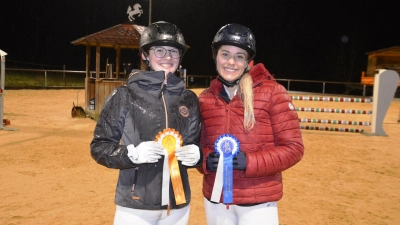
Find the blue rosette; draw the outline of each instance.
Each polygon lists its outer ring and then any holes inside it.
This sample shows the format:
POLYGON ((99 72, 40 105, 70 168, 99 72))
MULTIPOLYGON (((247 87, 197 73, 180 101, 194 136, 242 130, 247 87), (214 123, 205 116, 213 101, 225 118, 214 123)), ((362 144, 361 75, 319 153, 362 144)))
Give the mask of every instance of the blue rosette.
POLYGON ((230 134, 223 134, 217 138, 214 145, 214 150, 218 155, 223 154, 229 156, 229 155, 233 156, 233 157, 237 155, 240 150, 240 143, 239 141, 234 135, 230 134))
MULTIPOLYGON (((216 184, 222 184, 223 194, 223 203, 229 204, 233 202, 233 192, 232 194, 233 186, 233 158, 239 153, 240 149, 240 143, 238 139, 234 135, 228 134, 223 134, 216 139, 214 146, 214 150, 220 157, 219 165, 217 171, 216 180, 216 184), (218 180, 217 179, 221 179, 222 177, 222 182, 218 180), (221 174, 220 176, 217 174, 221 174), (221 164, 222 159, 222 166, 221 164)), ((214 193, 213 189, 214 201, 218 198, 219 203, 219 197, 218 192, 214 193)))

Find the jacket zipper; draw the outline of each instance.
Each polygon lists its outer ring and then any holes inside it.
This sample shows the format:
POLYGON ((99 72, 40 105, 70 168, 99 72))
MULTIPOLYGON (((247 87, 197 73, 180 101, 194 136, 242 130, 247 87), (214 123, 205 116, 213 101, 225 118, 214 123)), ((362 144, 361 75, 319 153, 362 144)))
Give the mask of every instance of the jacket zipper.
POLYGON ((162 95, 162 99, 164 106, 165 115, 165 119, 166 123, 165 128, 168 128, 168 116, 167 107, 163 92, 161 93, 162 95))
POLYGON ((165 117, 166 124, 165 128, 168 128, 168 117, 167 106, 164 95, 164 91, 166 90, 167 82, 168 78, 166 77, 165 77, 163 82, 162 82, 160 94, 163 102, 164 107, 165 117))
POLYGON ((228 122, 226 123, 227 125, 226 130, 225 128, 226 132, 224 133, 229 133, 230 121, 230 114, 231 116, 230 111, 230 103, 228 103, 225 108, 227 112, 228 117, 227 118, 228 122))
MULTIPOLYGON (((161 92, 162 99, 164 106, 165 115, 166 125, 165 127, 168 128, 168 116, 167 105, 165 99, 163 89, 161 92)), ((167 210, 167 214, 169 217, 170 213, 170 208, 171 210, 170 206, 171 208, 170 204, 170 200, 168 203, 167 210)), ((165 84, 166 86, 166 81, 165 84)))

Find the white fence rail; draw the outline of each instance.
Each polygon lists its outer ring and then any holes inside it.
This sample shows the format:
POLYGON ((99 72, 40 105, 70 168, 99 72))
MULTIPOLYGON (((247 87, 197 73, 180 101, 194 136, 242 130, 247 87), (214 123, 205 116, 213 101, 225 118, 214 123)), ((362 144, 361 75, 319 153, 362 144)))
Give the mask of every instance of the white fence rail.
MULTIPOLYGON (((6 68, 6 78, 12 76, 25 77, 36 80, 31 86, 34 88, 84 88, 84 79, 86 75, 86 71, 60 70, 23 69, 11 68, 6 68)), ((360 83, 350 82, 320 81, 313 80, 285 79, 276 78, 277 82, 283 85, 288 91, 297 92, 307 92, 327 94, 337 94, 363 96, 372 96, 373 86, 364 85, 360 83)), ((210 84, 211 80, 215 78, 215 76, 200 75, 186 75, 186 88, 207 88, 210 84)), ((7 85, 6 82, 7 89, 31 88, 24 85, 7 85)), ((122 73, 119 76, 121 80, 126 79, 127 75, 128 74, 122 73)), ((100 72, 100 78, 106 78, 106 72, 100 72)), ((90 71, 90 77, 95 77, 95 71, 90 71)), ((398 89, 394 97, 400 97, 400 91, 398 89)))

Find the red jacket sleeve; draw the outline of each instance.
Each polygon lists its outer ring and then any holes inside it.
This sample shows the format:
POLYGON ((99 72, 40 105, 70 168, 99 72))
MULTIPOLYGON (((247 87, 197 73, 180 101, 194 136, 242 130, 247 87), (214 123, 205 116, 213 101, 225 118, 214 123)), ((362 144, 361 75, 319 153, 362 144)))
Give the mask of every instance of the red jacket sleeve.
POLYGON ((304 153, 304 149, 300 126, 297 113, 291 99, 286 90, 282 85, 276 84, 271 94, 269 109, 273 136, 273 144, 270 144, 268 149, 246 153, 247 158, 247 162, 245 174, 246 177, 254 177, 267 176, 275 174, 285 170, 291 167, 301 160, 304 153))
POLYGON ((203 146, 207 146, 206 143, 206 132, 204 126, 202 126, 201 130, 200 145, 204 147, 202 147, 203 157, 203 162, 201 166, 196 168, 198 171, 203 174, 209 174, 213 172, 209 170, 206 167, 206 160, 209 154, 210 154, 213 152, 215 152, 211 149, 203 146))

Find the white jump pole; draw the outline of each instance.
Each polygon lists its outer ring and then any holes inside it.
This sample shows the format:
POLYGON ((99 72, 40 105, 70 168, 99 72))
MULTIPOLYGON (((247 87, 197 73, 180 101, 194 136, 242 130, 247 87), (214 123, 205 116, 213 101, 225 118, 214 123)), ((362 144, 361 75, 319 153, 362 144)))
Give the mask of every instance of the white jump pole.
POLYGON ((0 49, 1 63, 1 67, 0 65, 1 70, 0 79, 0 130, 3 126, 3 117, 4 99, 4 92, 5 72, 5 55, 6 57, 7 53, 1 50, 0 49))
POLYGON ((4 103, 4 95, 5 83, 5 56, 8 54, 0 49, 1 64, 0 65, 1 70, 0 75, 0 129, 6 130, 10 130, 12 131, 16 130, 16 129, 4 127, 3 125, 3 121, 4 103))
POLYGON ((392 101, 397 88, 399 80, 399 76, 397 72, 392 70, 379 69, 377 75, 376 73, 374 78, 373 97, 373 102, 371 126, 371 133, 362 133, 368 136, 388 136, 383 129, 383 121, 390 105, 392 101))

